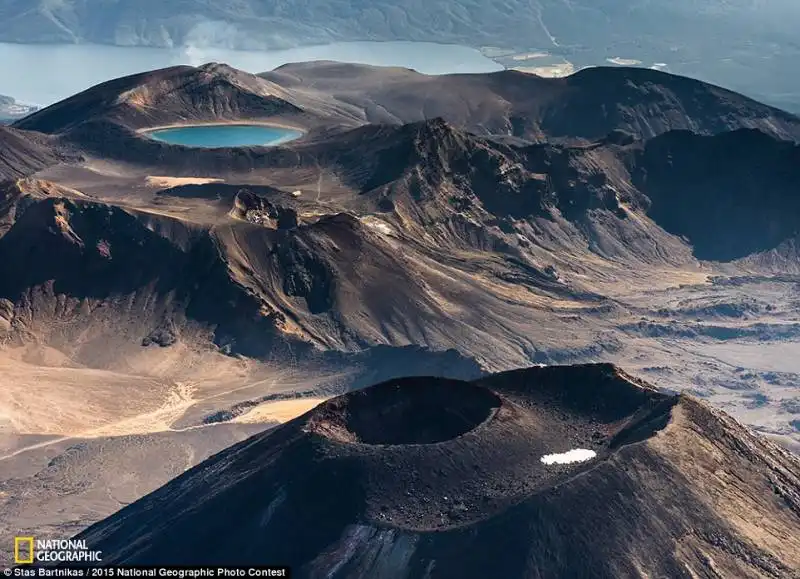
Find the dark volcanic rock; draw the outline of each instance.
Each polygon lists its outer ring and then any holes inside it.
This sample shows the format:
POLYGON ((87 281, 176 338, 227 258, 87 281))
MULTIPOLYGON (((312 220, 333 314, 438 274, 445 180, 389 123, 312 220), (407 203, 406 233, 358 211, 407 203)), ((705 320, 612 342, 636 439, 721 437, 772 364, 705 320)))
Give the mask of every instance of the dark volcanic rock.
POLYGON ((445 214, 469 213, 481 206, 496 217, 522 218, 543 214, 548 206, 555 203, 545 175, 534 173, 521 165, 524 156, 513 148, 480 138, 452 126, 439 117, 402 126, 368 126, 356 129, 303 149, 314 159, 338 168, 351 186, 357 189, 381 211, 391 211, 401 206, 424 225, 442 219, 445 214))
POLYGON ((302 152, 336 170, 362 196, 362 208, 409 216, 427 232, 446 224, 450 234, 443 244, 458 238, 472 247, 510 252, 506 239, 494 238, 486 230, 470 231, 470 221, 499 226, 503 233, 513 233, 514 221, 564 217, 578 226, 590 240, 594 233, 590 224, 604 212, 615 224, 615 235, 623 238, 642 235, 630 230, 637 225, 625 222, 630 209, 648 215, 662 230, 687 240, 697 258, 714 261, 730 261, 777 248, 799 234, 800 146, 754 129, 744 129, 713 135, 700 135, 687 131, 671 131, 648 140, 639 140, 622 131, 613 132, 596 142, 585 145, 536 144, 523 147, 502 144, 462 131, 438 118, 398 127, 376 126, 362 127, 301 148, 302 152))
MULTIPOLYGON (((329 63, 290 65, 256 77, 222 64, 212 63, 198 67, 178 66, 130 76, 103 83, 15 122, 16 128, 59 135, 61 139, 84 150, 112 158, 141 163, 160 163, 174 167, 202 166, 209 170, 229 166, 231 171, 257 163, 281 161, 280 150, 268 155, 257 147, 220 151, 193 150, 148 139, 141 131, 159 126, 203 122, 279 121, 308 130, 310 134, 327 135, 338 129, 367 123, 396 124, 420 122, 440 117, 461 130, 526 142, 553 140, 599 140, 616 130, 640 138, 650 138, 672 130, 689 130, 705 135, 745 128, 759 129, 780 139, 800 140, 800 118, 707 83, 652 70, 614 67, 589 68, 564 79, 548 79, 512 70, 488 74, 425 76, 402 69, 377 69, 329 63), (330 67, 345 67, 352 74, 330 75, 330 67)), ((408 158, 403 148, 392 151, 398 159, 384 158, 378 163, 391 179, 393 163, 408 158)), ((283 161, 296 160, 290 154, 283 161)))
POLYGON ((649 141, 637 157, 632 171, 633 183, 649 198, 651 205, 647 212, 657 223, 669 232, 686 237, 694 247, 695 255, 701 259, 727 261, 774 248, 800 231, 800 146, 774 139, 757 130, 741 130, 711 137, 696 135, 687 131, 672 132, 649 141))
POLYGON ((296 90, 301 88, 333 96, 349 107, 357 109, 368 121, 378 123, 410 123, 441 116, 454 126, 479 134, 501 135, 535 141, 563 138, 601 139, 614 130, 623 130, 641 138, 649 138, 671 130, 691 130, 705 135, 745 128, 757 128, 779 138, 800 140, 800 118, 725 89, 696 80, 649 69, 624 67, 590 67, 565 78, 545 78, 512 70, 486 74, 468 74, 429 76, 402 69, 392 69, 328 62, 290 64, 259 76, 296 90))
POLYGON ((167 347, 173 345, 178 339, 178 332, 174 323, 170 320, 168 320, 155 329, 147 336, 142 341, 142 346, 157 345, 161 347, 167 347))
POLYGON ((211 63, 198 67, 178 66, 122 77, 98 85, 43 109, 17 122, 15 127, 47 133, 74 132, 87 123, 105 122, 135 130, 169 123, 247 118, 255 119, 300 113, 301 109, 284 99, 284 91, 268 82, 223 64, 211 63))
POLYGON ((55 144, 52 138, 37 133, 20 130, 9 127, 0 126, 0 180, 24 177, 32 174, 39 170, 66 160, 78 160, 76 155, 68 155, 55 144))
POLYGON ((502 401, 488 390, 458 381, 430 378, 423 380, 412 379, 389 382, 350 394, 328 404, 321 411, 321 428, 345 439, 367 444, 390 445, 419 444, 430 444, 454 439, 475 428, 488 419, 500 408, 502 401))
MULTIPOLYGON (((214 239, 208 232, 198 233, 168 219, 161 221, 165 235, 152 230, 160 228, 157 220, 147 224, 132 213, 91 200, 39 195, 39 199, 28 197, 16 203, 13 221, 0 239, 0 296, 19 304, 26 311, 43 293, 47 299, 65 296, 82 301, 84 310, 101 303, 118 316, 131 315, 135 324, 146 324, 152 319, 159 321, 176 309, 184 317, 210 326, 212 340, 235 352, 256 356, 279 351, 287 345, 275 327, 276 318, 261 313, 261 303, 232 280, 214 239)), ((176 330, 171 324, 153 332, 153 326, 147 327, 143 345, 158 343, 165 347, 174 341, 176 330)), ((0 213, 0 224, 8 218, 0 213)))
POLYGON ((601 138, 613 130, 623 130, 645 139, 673 130, 689 130, 702 134, 715 134, 741 128, 757 128, 781 138, 800 138, 800 118, 725 89, 701 81, 644 68, 589 67, 563 79, 566 89, 559 97, 550 101, 541 121, 543 132, 555 136, 583 136, 594 139, 601 138))
POLYGON ((159 490, 78 535, 104 554, 104 564, 230 564, 287 563, 298 577, 362 578, 461 577, 694 577, 712 573, 735 577, 796 577, 800 520, 800 465, 796 458, 747 432, 733 420, 690 398, 664 396, 607 365, 531 369, 496 375, 470 383, 427 378, 397 380, 332 399, 299 418, 223 451, 159 490), (544 464, 542 456, 575 448, 594 449, 596 458, 572 464, 544 464), (735 496, 724 490, 729 476, 738 480, 735 496))
POLYGON ((277 229, 293 229, 299 225, 297 212, 294 208, 278 205, 247 188, 243 188, 236 192, 232 214, 240 218, 251 222, 273 227, 277 229))

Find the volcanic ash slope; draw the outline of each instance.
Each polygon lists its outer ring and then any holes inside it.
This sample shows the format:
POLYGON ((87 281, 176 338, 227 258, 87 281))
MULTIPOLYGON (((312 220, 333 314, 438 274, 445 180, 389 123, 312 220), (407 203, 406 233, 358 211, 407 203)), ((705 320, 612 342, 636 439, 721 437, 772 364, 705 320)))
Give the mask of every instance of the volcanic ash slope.
POLYGON ((151 494, 78 536, 104 553, 104 564, 291 564, 297 577, 382 578, 495 577, 797 577, 800 560, 800 463, 794 456, 751 434, 732 419, 691 398, 666 396, 608 364, 527 369, 498 374, 470 382, 430 378, 399 379, 334 398, 296 419, 223 451, 151 494), (544 456, 576 449, 593 450, 592 459, 564 464, 545 464, 544 456))

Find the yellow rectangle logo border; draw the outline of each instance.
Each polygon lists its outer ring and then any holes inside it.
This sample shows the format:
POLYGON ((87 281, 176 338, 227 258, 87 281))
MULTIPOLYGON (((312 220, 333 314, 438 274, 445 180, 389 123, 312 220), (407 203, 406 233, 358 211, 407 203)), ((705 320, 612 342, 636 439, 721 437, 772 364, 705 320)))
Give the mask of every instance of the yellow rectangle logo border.
POLYGON ((34 561, 34 537, 14 537, 14 559, 16 564, 32 564, 34 561), (23 544, 27 543, 29 547, 28 556, 24 560, 20 556, 20 548, 23 544))

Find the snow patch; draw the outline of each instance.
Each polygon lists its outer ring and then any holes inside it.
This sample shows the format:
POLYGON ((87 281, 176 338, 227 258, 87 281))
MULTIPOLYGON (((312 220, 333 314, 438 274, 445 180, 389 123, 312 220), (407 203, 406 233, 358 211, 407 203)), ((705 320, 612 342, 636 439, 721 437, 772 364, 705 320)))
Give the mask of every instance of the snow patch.
POLYGON ((596 457, 596 451, 585 449, 573 449, 563 453, 545 455, 540 459, 542 463, 549 465, 556 464, 568 464, 576 462, 583 462, 596 457))

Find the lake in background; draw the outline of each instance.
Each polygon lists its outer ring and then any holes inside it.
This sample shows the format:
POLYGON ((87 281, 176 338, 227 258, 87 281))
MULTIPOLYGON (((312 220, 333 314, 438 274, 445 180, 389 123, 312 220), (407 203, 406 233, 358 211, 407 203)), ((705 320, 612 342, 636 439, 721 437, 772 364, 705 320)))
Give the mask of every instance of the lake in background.
POLYGON ((491 72, 503 67, 470 47, 416 42, 348 42, 328 45, 305 47, 276 51, 238 51, 219 48, 188 47, 172 49, 91 45, 36 45, 0 43, 0 94, 11 96, 24 103, 46 106, 100 83, 114 78, 160 68, 183 64, 198 66, 207 62, 221 62, 252 73, 266 72, 287 63, 317 60, 333 60, 376 65, 408 67, 427 74, 491 72))
POLYGON ((271 126, 259 125, 231 124, 227 125, 199 125, 152 130, 145 133, 151 138, 167 143, 195 147, 217 148, 224 147, 263 146, 273 146, 299 138, 302 134, 300 131, 271 126))

